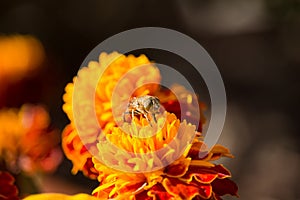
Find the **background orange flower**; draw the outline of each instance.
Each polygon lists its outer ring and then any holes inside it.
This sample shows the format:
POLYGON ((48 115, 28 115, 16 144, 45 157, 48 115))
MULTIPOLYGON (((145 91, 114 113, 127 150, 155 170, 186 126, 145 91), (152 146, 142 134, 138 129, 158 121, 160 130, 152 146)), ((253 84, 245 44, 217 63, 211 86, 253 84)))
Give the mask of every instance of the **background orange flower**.
POLYGON ((15 34, 17 35, 12 35, 6 36, 0 35, 0 81, 1 85, 6 83, 2 83, 3 79, 9 82, 14 82, 26 76, 30 76, 34 72, 41 66, 45 58, 45 52, 44 48, 39 40, 33 36, 27 35, 21 35, 15 34))
POLYGON ((27 105, 23 105, 21 109, 6 109, 0 110, 0 156, 4 161, 7 168, 13 172, 18 173, 20 170, 30 174, 39 171, 54 171, 60 162, 62 157, 61 152, 58 145, 59 141, 59 136, 58 131, 50 126, 50 119, 48 114, 44 107, 40 106, 27 105))

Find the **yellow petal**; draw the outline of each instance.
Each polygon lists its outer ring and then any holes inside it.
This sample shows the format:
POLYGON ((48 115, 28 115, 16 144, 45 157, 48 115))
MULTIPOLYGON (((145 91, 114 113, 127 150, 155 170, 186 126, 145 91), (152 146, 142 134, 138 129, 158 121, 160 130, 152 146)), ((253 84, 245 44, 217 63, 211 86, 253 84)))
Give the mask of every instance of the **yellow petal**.
POLYGON ((41 194, 31 195, 22 200, 99 200, 99 199, 87 194, 86 194, 68 195, 56 193, 45 193, 41 194))

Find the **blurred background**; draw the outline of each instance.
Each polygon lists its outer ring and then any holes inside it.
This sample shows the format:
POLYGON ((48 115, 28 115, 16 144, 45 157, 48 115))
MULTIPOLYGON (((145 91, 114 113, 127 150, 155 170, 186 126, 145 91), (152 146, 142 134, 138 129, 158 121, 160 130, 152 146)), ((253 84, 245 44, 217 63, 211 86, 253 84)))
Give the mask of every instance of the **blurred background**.
MULTIPOLYGON (((300 87, 300 5, 300 0, 208 0, 187 0, 143 1, 94 0, 80 1, 76 0, 28 1, 2 1, 0 6, 0 107, 19 107, 25 103, 41 103, 48 108, 54 126, 62 130, 69 122, 62 110, 64 87, 76 74, 83 60, 94 47, 107 38, 122 31, 137 27, 154 26, 169 28, 179 31, 193 38, 205 48, 217 65, 223 78, 228 98, 228 109, 225 127, 218 142, 231 149, 236 158, 221 160, 232 172, 233 178, 239 186, 240 199, 251 200, 300 199, 299 183, 300 155, 299 113, 300 87), (20 42, 15 44, 16 49, 8 53, 6 40, 17 34, 32 36, 29 42, 20 42), (15 62, 11 65, 15 70, 1 68, 1 64, 10 62, 5 60, 8 56, 13 56, 12 60, 20 60, 21 64, 15 62), (22 52, 26 52, 31 60, 22 60, 22 52)), ((43 192, 61 192, 71 194, 82 192, 91 192, 97 183, 89 180, 79 173, 75 176, 71 175, 71 162, 65 158, 54 175, 44 177, 40 183, 43 192)), ((157 50, 141 50, 133 53, 144 53, 152 60, 172 66, 180 71, 190 80, 204 102, 208 104, 207 115, 209 117, 209 95, 201 77, 195 74, 187 62, 170 53, 157 50)))

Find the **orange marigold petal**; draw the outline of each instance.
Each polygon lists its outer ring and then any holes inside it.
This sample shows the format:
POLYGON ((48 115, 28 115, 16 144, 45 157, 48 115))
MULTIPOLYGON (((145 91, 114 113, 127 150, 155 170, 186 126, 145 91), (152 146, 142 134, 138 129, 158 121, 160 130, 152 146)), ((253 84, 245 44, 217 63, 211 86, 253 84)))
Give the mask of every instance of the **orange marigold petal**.
POLYGON ((75 174, 80 170, 82 171, 84 175, 92 179, 96 179, 98 175, 98 171, 94 168, 94 165, 92 161, 92 155, 88 152, 86 148, 82 143, 81 139, 80 138, 74 129, 71 124, 70 124, 65 127, 65 128, 62 135, 62 147, 68 159, 72 161, 73 165, 72 173, 75 174))
POLYGON ((209 152, 208 156, 204 159, 206 160, 210 160, 211 161, 219 159, 221 157, 226 157, 233 158, 233 156, 227 148, 221 145, 217 144, 209 151, 209 152))
POLYGON ((233 156, 227 148, 221 145, 217 144, 216 145, 212 147, 210 151, 208 151, 207 146, 202 142, 204 141, 196 141, 198 142, 194 142, 188 154, 188 156, 192 158, 194 160, 199 160, 210 161, 217 160, 221 157, 226 157, 233 158, 233 156))
MULTIPOLYGON (((82 194, 70 195, 55 193, 42 193, 40 194, 36 194, 27 196, 24 200, 100 200, 90 195, 81 193, 82 194)), ((104 199, 102 200, 107 200, 105 199, 104 199)))

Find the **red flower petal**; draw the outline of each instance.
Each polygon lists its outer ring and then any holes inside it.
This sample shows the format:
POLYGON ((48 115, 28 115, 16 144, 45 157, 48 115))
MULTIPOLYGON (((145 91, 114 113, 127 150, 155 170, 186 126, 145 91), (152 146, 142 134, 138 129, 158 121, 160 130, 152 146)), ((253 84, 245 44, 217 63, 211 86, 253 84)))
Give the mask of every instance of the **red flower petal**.
POLYGON ((0 200, 18 200, 18 192, 17 188, 14 184, 15 179, 13 179, 15 178, 8 173, 9 172, 4 172, 0 171, 0 200))
POLYGON ((190 166, 189 170, 183 177, 179 178, 186 181, 186 182, 190 182, 194 179, 193 178, 199 182, 204 184, 208 184, 212 182, 212 181, 218 177, 217 173, 210 173, 203 171, 201 171, 202 168, 190 166))
POLYGON ((208 151, 206 151, 207 147, 204 143, 205 142, 200 141, 193 143, 193 144, 190 150, 189 151, 187 158, 188 157, 189 157, 193 160, 201 160, 205 158, 208 155, 208 151))
POLYGON ((221 163, 220 165, 216 165, 216 166, 211 168, 211 169, 216 171, 218 174, 218 178, 222 179, 225 178, 231 177, 231 174, 229 170, 225 168, 221 163))
POLYGON ((228 149, 221 145, 217 144, 210 150, 209 155, 209 160, 216 160, 220 158, 221 157, 228 157, 233 158, 233 156, 230 152, 229 149, 228 149))
POLYGON ((209 152, 207 148, 207 147, 202 141, 198 141, 193 144, 188 154, 188 157, 192 158, 192 160, 203 160, 210 161, 219 159, 221 157, 228 157, 233 158, 233 156, 228 149, 223 146, 218 144, 214 146, 213 147, 209 152))
POLYGON ((84 165, 82 171, 84 175, 92 179, 97 179, 98 175, 99 175, 98 171, 94 168, 94 162, 93 164, 92 159, 93 158, 89 157, 84 165))
POLYGON ((223 179, 231 176, 229 171, 224 167, 221 165, 217 165, 213 167, 212 167, 190 166, 189 169, 185 175, 180 178, 181 179, 186 180, 184 181, 189 182, 193 180, 193 176, 198 182, 205 184, 208 184, 215 180, 217 178, 223 179))
MULTIPOLYGON (((159 183, 155 185, 151 188, 147 194, 155 200, 159 200, 172 199, 173 196, 167 192, 167 191, 161 183, 159 183)), ((138 197, 137 200, 139 200, 138 197)))
POLYGON ((167 176, 174 177, 179 177, 183 175, 187 172, 190 161, 190 160, 185 159, 187 160, 183 160, 176 162, 175 163, 170 165, 165 168, 164 173, 168 174, 167 175, 167 176))
POLYGON ((238 187, 234 182, 229 179, 225 178, 227 179, 215 179, 211 184, 213 188, 214 193, 215 193, 220 196, 222 196, 226 194, 229 194, 234 196, 238 196, 237 191, 238 191, 238 187))
POLYGON ((194 176, 196 181, 203 183, 211 183, 217 176, 218 175, 210 174, 195 174, 194 176))
POLYGON ((149 191, 143 190, 143 191, 135 195, 135 199, 137 200, 141 199, 146 200, 151 200, 154 198, 147 195, 147 193, 149 191))
POLYGON ((13 184, 15 180, 8 172, 4 172, 0 171, 0 186, 6 185, 9 184, 9 185, 13 184))
MULTIPOLYGON (((159 183, 155 185, 147 192, 148 196, 149 196, 155 200, 162 200, 171 199, 173 196, 167 192, 162 184, 159 183)), ((143 198, 136 198, 137 200, 141 199, 145 199, 143 198)), ((136 197, 138 197, 137 195, 136 197)))
POLYGON ((202 184, 198 182, 194 181, 187 183, 179 180, 175 178, 166 178, 163 180, 163 184, 166 190, 171 194, 175 196, 179 196, 184 199, 191 199, 196 196, 199 195, 204 198, 207 199, 212 195, 212 188, 210 184, 202 184))

